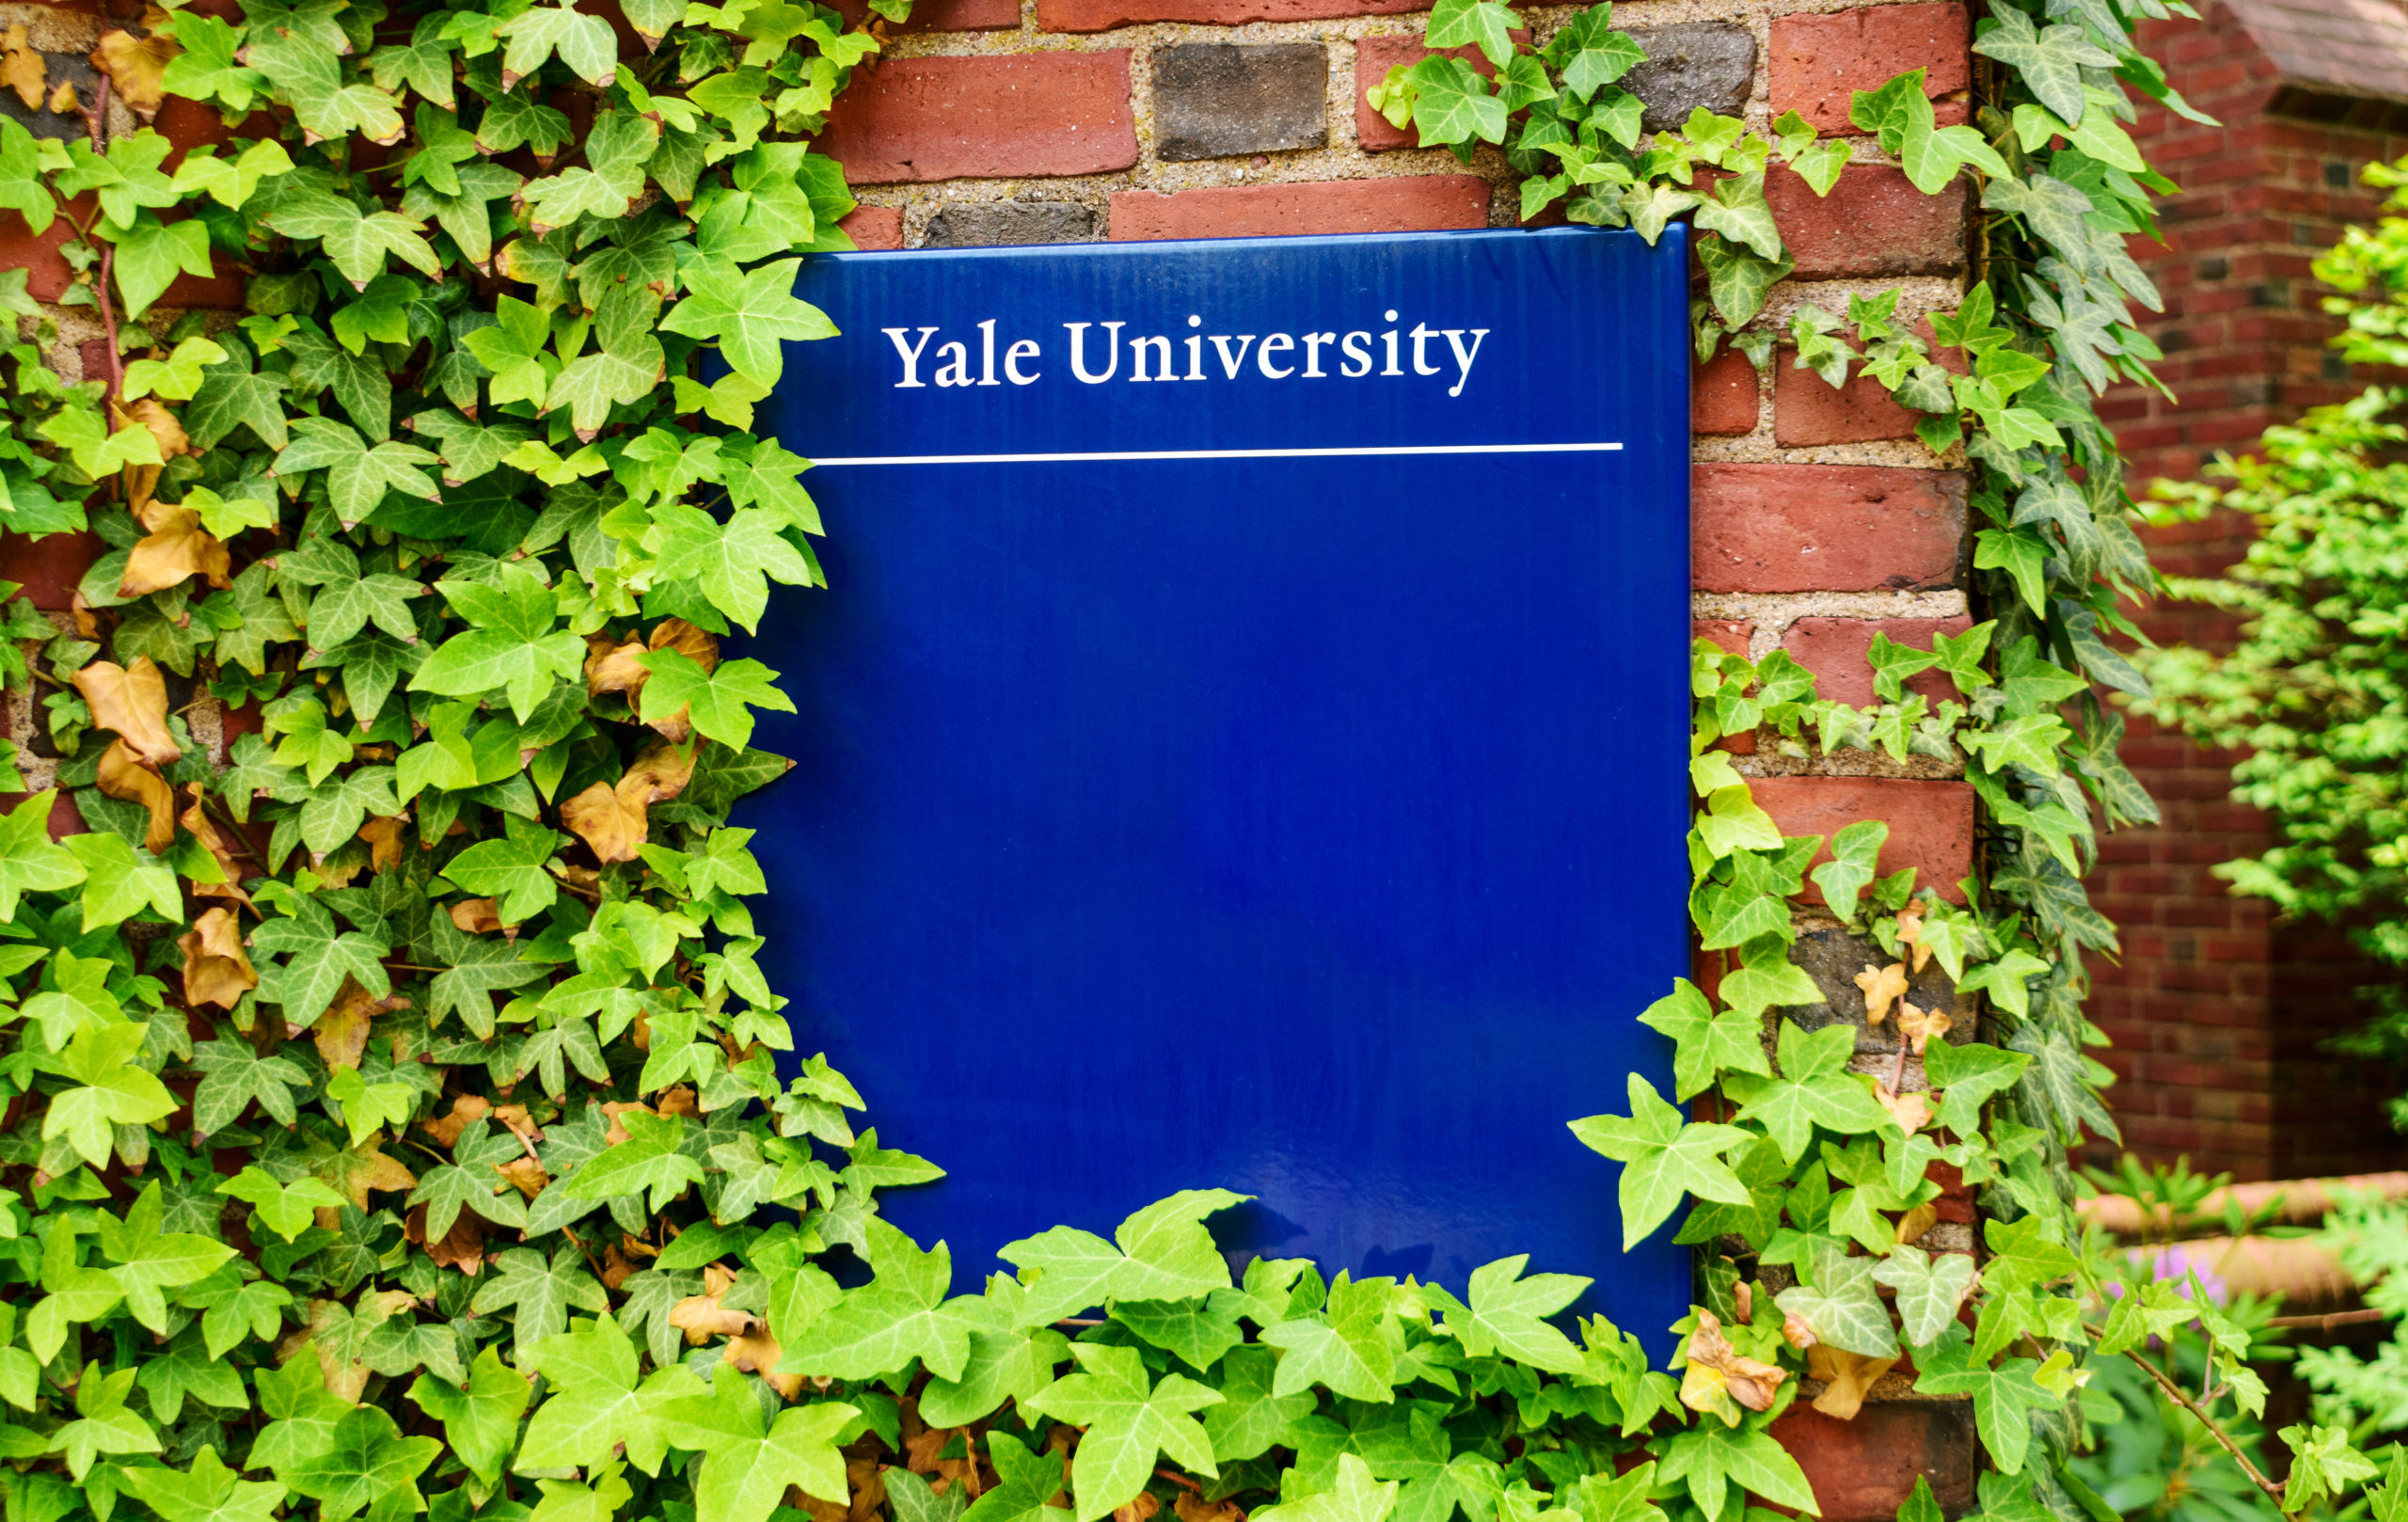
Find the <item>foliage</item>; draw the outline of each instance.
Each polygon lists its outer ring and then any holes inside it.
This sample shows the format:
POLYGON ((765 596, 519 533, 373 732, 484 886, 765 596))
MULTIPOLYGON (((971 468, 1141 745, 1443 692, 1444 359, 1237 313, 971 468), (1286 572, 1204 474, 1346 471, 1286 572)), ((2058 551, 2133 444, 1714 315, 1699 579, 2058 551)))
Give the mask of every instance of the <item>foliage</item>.
MULTIPOLYGON (((1573 1122, 1621 1172, 1624 1228, 1707 1246, 1673 1378, 1603 1319, 1562 1324, 1588 1282, 1505 1259, 1454 1290, 1259 1259, 1233 1275, 1206 1223, 1238 1197, 1193 1190, 1135 1213, 1110 1239, 1056 1226, 1006 1250, 1016 1271, 956 1291, 953 1262, 882 1220, 877 1193, 940 1173, 851 1123, 863 1099, 820 1057, 798 1063, 746 900, 764 881, 728 805, 786 766, 749 748, 752 709, 784 706, 768 667, 719 654, 782 585, 818 580, 803 461, 747 430, 789 343, 832 331, 789 288, 800 257, 842 245, 843 176, 804 141, 877 37, 808 4, 624 4, 633 40, 569 7, 518 1, 388 15, 376 0, 254 0, 241 24, 183 10, 103 40, 111 85, 139 112, 176 93, 259 130, 179 163, 150 130, 59 146, 0 121, 0 204, 37 231, 65 216, 81 303, 116 337, 104 374, 70 386, 45 368, 49 316, 24 299, 1 463, 10 528, 94 531, 109 547, 63 629, 10 604, 13 683, 43 682, 57 778, 94 830, 53 844, 46 790, 0 821, 0 975, 10 983, 0 1372, 10 1522, 259 1518, 764 1522, 796 1507, 821 1518, 1016 1522, 1066 1497, 1077 1518, 1466 1522, 1724 1522, 1758 1499, 1815 1514, 1805 1475, 1766 1430, 1803 1392, 1842 1419, 1909 1353, 1922 1394, 1967 1399, 1993 1460, 1985 1511, 2088 1514, 2067 1460, 2084 1366, 2214 1312, 2159 1284, 2112 1301, 2069 1225, 2065 1147, 2105 1116, 2079 959, 2114 939, 2080 889, 2099 827, 2151 817, 2091 688, 2143 685, 2105 642, 2118 596, 2146 585, 2113 448, 2087 398, 2150 357, 2122 303, 2155 298, 2122 247, 2149 214, 2120 81, 2180 107, 2126 30, 2162 4, 1993 7, 1978 45, 2001 69, 1975 126, 1939 127, 1918 74, 1857 96, 1852 119, 1926 192, 1984 175, 1985 277, 1923 336, 1893 293, 1787 325, 1808 369, 1874 374, 1972 466, 1985 622, 1925 651, 1878 642, 1875 708, 1829 704, 1788 658, 1698 652, 1693 917, 1721 973, 1645 1013, 1676 1048, 1674 1093, 1632 1079, 1628 1111, 1573 1122), (1986 876, 1958 885, 1881 871, 1882 824, 1784 840, 1719 741, 1751 731, 1770 753, 1961 762, 1986 806, 1986 876), (1822 1001, 1788 953, 1807 896, 1878 946, 1861 986, 1882 1056, 1770 1012, 1822 1001), (260 715, 218 769, 170 701, 169 673, 260 715), (161 304, 214 252, 246 272, 246 316, 222 327, 161 304), (1983 1264, 1934 1239, 1944 1163, 1984 1198, 1983 1264), (1904 1000, 1933 961, 1957 989, 1953 1011, 1904 1000), (1955 694, 1936 704, 1902 684, 1936 668, 1955 694), (2006 1044, 1969 1040, 1984 1006, 2006 1044)), ((1379 103, 1434 143, 1502 142, 1538 207, 1647 234, 1693 214, 1710 286, 1699 339, 1769 353, 1764 297, 1789 264, 1763 189, 1771 171, 1828 192, 1855 150, 1785 117, 1768 139, 1708 112, 1641 145, 1639 103, 1614 83, 1640 55, 1600 5, 1526 49, 1502 5, 1446 0, 1430 40, 1482 48, 1497 78, 1436 58, 1389 82, 1379 103)), ((2297 1444, 2308 1470, 2345 1485, 2364 1462, 2321 1427, 2297 1444)), ((2220 1323, 2213 1368, 2246 1404, 2247 1331, 2220 1323)))
POLYGON ((2304 1349, 2299 1357, 2300 1374, 2317 1393, 2316 1420, 2347 1431, 2361 1444, 2381 1434, 2397 1441, 2408 1429, 2408 1202, 2343 1198, 2327 1217, 2318 1242, 2338 1255, 2342 1266, 2361 1291, 2368 1310, 2381 1313, 2390 1335, 2366 1352, 2345 1344, 2304 1349))
MULTIPOLYGON (((2400 615, 2408 592, 2408 472, 2398 457, 2408 389, 2380 386, 2341 405, 2313 409, 2296 425, 2269 429, 2256 455, 2211 465, 2213 483, 2161 484, 2157 494, 2180 516, 2221 511, 2250 515, 2259 531, 2243 558, 2219 578, 2177 580, 2174 593, 2239 616, 2242 638, 2228 654, 2184 646, 2154 653, 2145 663, 2158 692, 2143 710, 2208 744, 2248 751, 2234 769, 2234 797, 2268 813, 2280 837, 2268 850, 2218 867, 2238 892, 2269 898, 2282 912, 2337 923, 2379 964, 2408 968, 2408 797, 2402 796, 2400 758, 2408 753, 2408 648, 2400 615)), ((2371 228, 2353 228, 2316 267, 2319 277, 2347 293, 2325 302, 2349 326, 2334 342, 2351 361, 2398 366, 2408 355, 2400 297, 2408 289, 2408 215, 2385 214, 2371 228)), ((2361 991, 2373 1006, 2372 1023, 2346 1040, 2351 1051, 2396 1062, 2408 1055, 2408 996, 2397 979, 2361 991)), ((2367 179, 2380 186, 2408 183, 2408 165, 2369 166, 2367 179)), ((2408 1128, 2408 1098, 2392 1102, 2395 1123, 2408 1128)), ((2388 209, 2408 212, 2408 194, 2395 189, 2388 209)))

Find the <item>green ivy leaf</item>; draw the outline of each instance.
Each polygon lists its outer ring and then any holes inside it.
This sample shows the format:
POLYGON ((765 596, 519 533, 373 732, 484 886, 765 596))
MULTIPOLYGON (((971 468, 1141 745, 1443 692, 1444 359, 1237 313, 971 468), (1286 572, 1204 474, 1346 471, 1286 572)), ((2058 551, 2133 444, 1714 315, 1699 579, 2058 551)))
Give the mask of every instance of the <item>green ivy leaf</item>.
POLYGON ((1078 1342, 1070 1350, 1080 1371, 1062 1377, 1031 1398, 1026 1409, 1086 1428, 1071 1465, 1076 1522, 1093 1522, 1132 1500, 1152 1476, 1157 1455, 1164 1453, 1191 1472, 1218 1476, 1210 1440, 1192 1414, 1222 1401, 1220 1393, 1175 1372, 1150 1382, 1143 1362, 1133 1349, 1078 1342))
POLYGON ((778 260, 747 272, 727 260, 707 258, 686 272, 687 297, 671 308, 659 325, 663 331, 715 341, 735 372, 765 387, 774 386, 784 371, 780 342, 833 338, 837 330, 823 312, 791 295, 800 259, 778 260))
POLYGON ((1602 1115, 1570 1122, 1572 1131, 1584 1145, 1624 1165, 1619 1186, 1625 1251, 1667 1221, 1687 1196, 1735 1205, 1749 1204, 1751 1197, 1723 1160, 1733 1149, 1752 1140, 1751 1134, 1735 1126, 1702 1122, 1686 1124, 1678 1109, 1667 1102, 1643 1076, 1628 1074, 1629 1117, 1602 1115))

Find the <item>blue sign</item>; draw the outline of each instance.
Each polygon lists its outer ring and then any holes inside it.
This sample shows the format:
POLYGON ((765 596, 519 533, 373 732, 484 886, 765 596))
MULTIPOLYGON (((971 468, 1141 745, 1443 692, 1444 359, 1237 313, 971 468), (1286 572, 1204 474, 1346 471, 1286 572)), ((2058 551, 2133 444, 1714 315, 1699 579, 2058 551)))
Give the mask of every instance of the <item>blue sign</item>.
POLYGON ((1614 1165, 1577 1144, 1565 1122, 1623 1105, 1628 1071, 1669 1086, 1669 1048, 1634 1017, 1687 970, 1687 296, 1682 230, 1651 248, 1631 233, 1571 230, 870 254, 809 261, 796 287, 844 336, 786 346, 785 376, 759 426, 818 465, 805 480, 826 515, 828 591, 780 595, 755 642, 801 711, 765 715, 754 742, 799 764, 738 814, 768 875, 762 959, 806 1053, 822 1049, 863 1091, 881 1139, 948 1168, 942 1183, 881 1195, 888 1216, 922 1241, 949 1240, 962 1287, 998 1267, 996 1247, 1060 1222, 1107 1234, 1126 1213, 1180 1188, 1225 1186, 1258 1197, 1212 1222, 1224 1247, 1463 1286, 1471 1268, 1510 1254, 1601 1281, 1588 1303, 1655 1341, 1689 1302, 1685 1257, 1665 1239, 1622 1253, 1614 1165))

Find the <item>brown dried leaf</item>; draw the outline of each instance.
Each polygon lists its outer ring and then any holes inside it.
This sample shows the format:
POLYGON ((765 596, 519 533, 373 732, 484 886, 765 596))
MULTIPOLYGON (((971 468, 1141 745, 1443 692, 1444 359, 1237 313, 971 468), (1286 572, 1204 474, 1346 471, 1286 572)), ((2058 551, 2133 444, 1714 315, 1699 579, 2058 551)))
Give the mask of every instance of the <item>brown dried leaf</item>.
POLYGON ((800 1374, 783 1374, 776 1371, 784 1355, 779 1343, 765 1330, 733 1338, 724 1351, 723 1359, 742 1371, 760 1374, 784 1400, 792 1401, 800 1398, 804 1377, 800 1374))
POLYGON ((690 1085, 680 1084, 662 1092, 657 1102, 657 1114, 664 1118, 700 1115, 697 1093, 690 1085))
POLYGON ((748 1312, 722 1308, 718 1292, 687 1297, 676 1304, 670 1312, 670 1324, 684 1330, 688 1345, 700 1345, 717 1336, 738 1336, 750 1330, 757 1319, 748 1312))
POLYGON ((651 1106, 636 1102, 604 1102, 602 1107, 609 1120, 609 1128, 606 1134, 606 1145, 616 1146, 629 1139, 629 1133, 623 1128, 620 1117, 628 1112, 640 1112, 650 1116, 656 1113, 651 1106))
POLYGON ((1869 964, 1853 979, 1863 994, 1868 1026, 1877 1027, 1882 1023, 1893 1002, 1902 997, 1908 991, 1909 984, 1904 963, 1893 963, 1880 969, 1869 964))
POLYGON ((641 789, 643 803, 666 801, 678 797, 688 785, 694 769, 699 747, 689 744, 656 744, 642 753, 622 779, 618 789, 623 796, 631 796, 641 789))
POLYGON ((1716 1413, 1735 1423, 1735 1414, 1723 1411, 1725 1400, 1757 1413, 1770 1409, 1779 1387, 1789 1375, 1782 1368, 1740 1355, 1722 1332, 1720 1321, 1710 1312, 1700 1311, 1698 1328, 1692 1335, 1687 1351, 1688 1365, 1681 1390, 1683 1403, 1697 1411, 1716 1413))
POLYGON ((214 821, 206 813, 202 785, 194 783, 190 787, 191 804, 178 816, 178 821, 210 852, 227 880, 220 883, 203 883, 188 880, 196 896, 232 899, 249 908, 253 902, 241 884, 245 874, 214 821))
POLYGON ((203 528, 197 513, 176 508, 166 515, 163 527, 140 540, 132 549, 119 589, 120 596, 135 597, 178 585, 194 575, 203 576, 215 589, 227 588, 231 561, 226 546, 203 528))
POLYGON ((114 28, 103 34, 89 57, 93 66, 111 79, 116 94, 146 121, 152 119, 161 103, 163 70, 183 51, 170 40, 161 37, 136 38, 123 29, 114 28))
POLYGON ((121 427, 138 421, 152 434, 164 461, 193 452, 187 434, 175 415, 156 399, 146 397, 128 405, 117 407, 116 426, 121 427))
POLYGON ((1910 1041, 1913 1054, 1921 1057, 1930 1039, 1942 1037, 1953 1027, 1953 1019, 1946 1011, 1936 1009, 1925 1012, 1909 1003, 1902 1004, 1898 1023, 1901 1034, 1910 1041))
POLYGON ((329 1008, 309 1028, 313 1040, 330 1069, 357 1066, 368 1038, 371 1022, 379 1014, 408 1007, 407 997, 396 995, 380 998, 370 993, 348 975, 329 1008))
POLYGON ((451 1266, 470 1276, 481 1270, 487 1224, 470 1208, 462 1208, 443 1239, 432 1244, 425 1242, 425 1209, 423 1205, 410 1209, 404 1219, 406 1241, 422 1245, 438 1266, 451 1266))
POLYGON ((69 82, 62 82, 52 92, 47 103, 49 110, 55 114, 64 115, 79 113, 81 106, 74 86, 69 82))
POLYGON ((455 1097, 451 1112, 445 1116, 429 1118, 419 1122, 420 1129, 436 1138, 439 1146, 448 1150, 454 1146, 460 1134, 475 1121, 490 1113, 493 1107, 483 1097, 471 1094, 455 1097))
POLYGON ((561 804, 561 822, 585 841, 597 860, 605 864, 634 861, 648 837, 648 820, 642 788, 632 804, 626 794, 599 781, 561 804))
POLYGON ((30 113, 41 106, 46 87, 46 61, 40 52, 31 47, 25 26, 22 23, 11 24, 0 40, 0 86, 15 90, 24 108, 30 113))
POLYGON ((1802 1351, 1813 1348, 1820 1340, 1810 1324, 1794 1312, 1784 1312, 1782 1334, 1784 1340, 1793 1347, 1802 1351))
MULTIPOLYGON (((360 1210, 367 1210, 370 1191, 407 1191, 415 1189, 418 1181, 414 1174, 399 1161, 383 1152, 376 1137, 382 1134, 372 1134, 370 1141, 341 1155, 341 1167, 329 1175, 360 1210)), ((319 1222, 332 1229, 340 1229, 340 1214, 329 1207, 321 1207, 319 1222)))
POLYGON ((635 658, 646 652, 642 641, 630 638, 621 642, 600 633, 586 636, 589 653, 583 668, 591 695, 599 696, 614 692, 633 693, 648 679, 649 672, 636 662, 635 658))
POLYGON ((1174 1512, 1179 1522, 1244 1522, 1245 1514, 1231 1501, 1208 1502, 1199 1495, 1182 1489, 1174 1499, 1174 1512))
POLYGON ((1907 1135, 1912 1135, 1931 1118, 1927 1095, 1922 1092, 1897 1093, 1885 1083, 1877 1083, 1875 1091, 1877 1100, 1907 1135))
POLYGON ((493 896, 454 901, 449 908, 450 917, 460 930, 472 934, 489 933, 503 928, 497 912, 497 901, 493 896))
POLYGON ((1896 918, 1896 934, 1900 943, 1912 949, 1911 972, 1919 975, 1925 969, 1932 955, 1931 950, 1920 943, 1920 930, 1925 911, 1920 903, 1911 903, 1900 911, 1896 918))
POLYGON ((381 872, 400 864, 402 854, 401 832, 404 821, 400 817, 372 816, 359 828, 358 838, 370 845, 370 865, 372 872, 381 872))
POLYGON ((1896 1228, 1896 1240, 1902 1244, 1910 1244, 1919 1240, 1936 1225, 1939 1219, 1939 1209, 1935 1202, 1926 1202, 1913 1208, 1903 1214, 1896 1228))
POLYGON ((847 1522, 876 1522, 882 1516, 886 1495, 882 1465, 874 1453, 865 1451, 848 1458, 847 1472, 850 1499, 846 1513, 847 1522))
POLYGON ((180 758, 182 753, 166 728, 166 692, 162 674, 150 657, 144 655, 125 668, 109 661, 92 661, 74 673, 71 681, 91 710, 93 726, 116 732, 147 763, 160 768, 180 758))
POLYGON ((174 791, 156 769, 144 764, 137 753, 122 737, 113 740, 102 756, 98 767, 97 785, 103 796, 143 805, 150 813, 144 846, 153 855, 165 853, 173 843, 175 829, 174 791))
POLYGON ((1826 1387, 1813 1402, 1814 1409, 1835 1419, 1853 1420, 1873 1386, 1899 1361, 1895 1358, 1874 1358, 1819 1344, 1808 1350, 1809 1373, 1826 1382, 1826 1387))
POLYGON ((1160 1502, 1149 1492, 1141 1491, 1132 1501, 1116 1509, 1112 1514, 1115 1522, 1148 1522, 1160 1509, 1160 1502))
POLYGON ((246 955, 237 920, 229 910, 214 907, 200 913, 192 929, 178 938, 177 944, 184 958, 183 989, 186 1007, 196 1009, 207 1003, 230 1010, 245 992, 257 986, 257 975, 246 955))

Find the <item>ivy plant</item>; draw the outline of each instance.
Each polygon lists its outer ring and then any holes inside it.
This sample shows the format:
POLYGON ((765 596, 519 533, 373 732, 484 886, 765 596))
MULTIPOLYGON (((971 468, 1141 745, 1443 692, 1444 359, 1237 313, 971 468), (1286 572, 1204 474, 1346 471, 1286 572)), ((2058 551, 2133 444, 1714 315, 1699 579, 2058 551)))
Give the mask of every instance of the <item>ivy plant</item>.
MULTIPOLYGON (((1993 62, 1974 125, 1940 127, 1919 73, 1855 98, 1861 142, 1701 113, 1651 139, 1621 78, 1642 55, 1600 4, 1525 45, 1494 0, 1438 5, 1430 40, 1481 49, 1496 73, 1436 58, 1387 81, 1378 104, 1432 144, 1497 143, 1524 176, 1523 206, 1656 236, 1676 215, 1701 229, 1700 345, 1771 354, 1765 298, 1789 267, 1765 177, 1794 172, 1824 195, 1859 153, 1892 158, 1926 193, 1975 178, 1987 218, 1976 282, 1923 333, 1893 293, 1788 323, 1797 362, 1834 381, 1872 373, 1972 475, 1983 622, 1925 650, 1877 642, 1875 706, 1824 702, 1794 661, 1697 652, 1692 911, 1710 972, 1640 1013, 1675 1045, 1671 1092, 1635 1077, 1573 1130, 1618 1163, 1624 1230, 1699 1245, 1699 1291, 1670 1371, 1605 1319, 1565 1320, 1589 1281, 1503 1259, 1453 1287, 1218 1253, 1209 1223, 1241 1198, 1204 1181, 1100 1234, 1037 1222, 983 1283, 881 1217, 878 1196, 942 1174, 855 1120, 864 1100, 821 1055, 805 1059, 755 958, 761 870, 727 810, 788 765, 751 747, 753 710, 786 706, 770 670, 719 644, 820 579, 804 462, 752 427, 789 344, 831 334, 791 283, 853 203, 813 136, 879 35, 812 4, 624 0, 625 29, 564 5, 252 0, 237 21, 174 5, 104 37, 87 135, 62 144, 0 120, 0 214, 67 231, 68 295, 105 334, 95 374, 55 371, 58 321, 12 271, 0 518, 22 533, 93 532, 107 547, 57 624, 8 597, 0 677, 41 695, 30 797, 1 817, 0 1475, 10 1519, 609 1522, 1100 1519, 1317 1522, 1739 1522, 1754 1499, 1816 1515, 1814 1488, 1768 1428, 1800 1398, 1846 1420, 1885 1377, 1971 1406, 1989 1457, 1986 1513, 2099 1514, 2070 1459, 2090 1360, 2122 1356, 2162 1383, 2150 1340, 2217 1311, 2163 1282, 2117 1294, 2070 1223, 2066 1147, 2106 1116, 2080 961, 2114 940, 2080 887, 2100 829, 2151 817, 2095 690, 2145 687, 2110 643, 2119 597, 2147 585, 2114 449, 2089 397, 2152 357, 2124 304, 2155 299, 2122 242, 2150 224, 2128 87, 2186 110, 2128 35, 2160 0, 1996 3, 1975 47, 1993 62), (1751 799, 1740 734, 1768 755, 1961 765, 1984 804, 1984 870, 1961 884, 1881 872, 1882 822, 1789 840, 1751 799), (1863 1028, 1791 1021, 1822 995, 1789 956, 1803 912, 1867 938, 1863 1028), (184 155, 141 125, 169 95, 216 107, 239 132, 184 155), (176 310, 178 279, 239 273, 240 319, 176 310), (1974 1256, 1934 1228, 1959 1182, 1988 1207, 1974 1256), (235 737, 219 765, 197 719, 204 693, 235 737), (62 794, 89 829, 52 837, 62 794), (1908 998, 1936 964, 1946 998, 1908 998)), ((2305 1423, 2287 1498, 2303 1506, 2371 1473, 2347 1431, 2305 1423)), ((2262 1405, 2243 1328, 2210 1322, 2220 1400, 2262 1405)), ((1938 1522, 1922 1486, 1901 1517, 1938 1522)))

